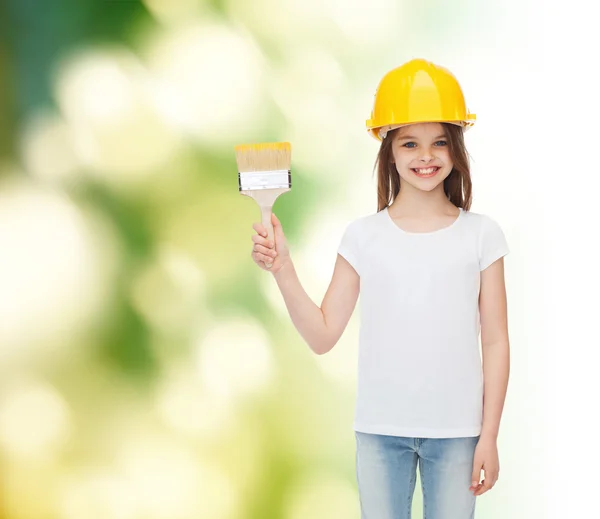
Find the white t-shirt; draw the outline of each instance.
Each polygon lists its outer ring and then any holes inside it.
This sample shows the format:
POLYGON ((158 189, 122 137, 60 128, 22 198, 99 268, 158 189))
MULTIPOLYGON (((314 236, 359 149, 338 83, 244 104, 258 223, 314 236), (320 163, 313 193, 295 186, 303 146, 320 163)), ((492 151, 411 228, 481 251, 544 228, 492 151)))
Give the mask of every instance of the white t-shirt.
POLYGON ((483 373, 479 345, 480 324, 478 300, 480 285, 480 272, 509 251, 503 231, 490 216, 461 209, 459 216, 450 226, 428 233, 410 233, 399 228, 385 209, 359 218, 347 224, 338 251, 360 275, 360 323, 357 392, 354 426, 355 431, 401 436, 442 438, 477 436, 481 433, 483 402, 483 373))

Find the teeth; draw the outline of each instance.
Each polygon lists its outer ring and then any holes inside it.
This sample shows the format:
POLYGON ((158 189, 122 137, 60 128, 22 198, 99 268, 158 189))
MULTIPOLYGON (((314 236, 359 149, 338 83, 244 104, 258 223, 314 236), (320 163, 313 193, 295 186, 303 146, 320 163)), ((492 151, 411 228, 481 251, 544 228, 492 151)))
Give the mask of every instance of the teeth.
POLYGON ((418 173, 423 174, 427 174, 432 173, 438 169, 439 168, 434 167, 433 168, 421 169, 415 168, 415 171, 418 173))

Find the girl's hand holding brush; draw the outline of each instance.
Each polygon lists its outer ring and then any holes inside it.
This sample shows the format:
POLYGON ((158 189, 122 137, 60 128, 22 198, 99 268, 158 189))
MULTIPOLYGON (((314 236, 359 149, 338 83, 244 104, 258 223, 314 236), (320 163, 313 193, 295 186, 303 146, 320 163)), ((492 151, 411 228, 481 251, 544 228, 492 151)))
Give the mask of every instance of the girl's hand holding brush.
POLYGON ((274 213, 271 213, 271 220, 273 227, 273 236, 274 240, 269 240, 267 230, 263 224, 258 222, 253 224, 253 229, 258 232, 251 237, 254 243, 251 255, 256 264, 261 268, 275 274, 281 270, 283 266, 291 262, 289 251, 283 230, 280 222, 274 213))

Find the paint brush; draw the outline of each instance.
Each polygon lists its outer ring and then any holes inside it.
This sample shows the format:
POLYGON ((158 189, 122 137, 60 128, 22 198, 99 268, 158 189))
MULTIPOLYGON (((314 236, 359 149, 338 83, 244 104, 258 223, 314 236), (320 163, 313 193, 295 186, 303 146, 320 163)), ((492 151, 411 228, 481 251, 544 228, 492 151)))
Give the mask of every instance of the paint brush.
POLYGON ((274 242, 273 227, 271 219, 273 205, 276 199, 282 194, 291 190, 291 146, 289 142, 246 144, 235 146, 235 151, 238 170, 239 193, 254 199, 260 207, 262 224, 267 230, 268 234, 267 239, 274 242))

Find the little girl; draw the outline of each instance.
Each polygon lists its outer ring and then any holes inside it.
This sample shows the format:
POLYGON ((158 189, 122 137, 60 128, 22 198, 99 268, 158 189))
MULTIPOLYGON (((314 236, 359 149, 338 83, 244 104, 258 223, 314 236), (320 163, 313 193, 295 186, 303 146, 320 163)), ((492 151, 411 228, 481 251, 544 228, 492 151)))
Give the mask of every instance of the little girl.
POLYGON ((474 124, 475 116, 466 111, 463 93, 455 77, 445 68, 417 58, 387 73, 378 85, 368 131, 382 143, 377 157, 378 181, 378 212, 356 219, 347 226, 340 243, 332 280, 320 308, 309 298, 297 278, 279 219, 272 215, 275 243, 267 242, 265 228, 256 222, 252 257, 257 264, 273 273, 294 324, 314 353, 323 354, 332 349, 344 331, 360 294, 361 302, 357 398, 354 425, 356 444, 356 467, 362 519, 410 519, 418 463, 422 487, 425 519, 473 519, 476 497, 493 488, 499 473, 497 438, 509 375, 509 347, 503 258, 509 251, 502 228, 489 216, 471 212, 471 177, 463 133, 474 124), (483 366, 479 352, 480 331, 483 366))

